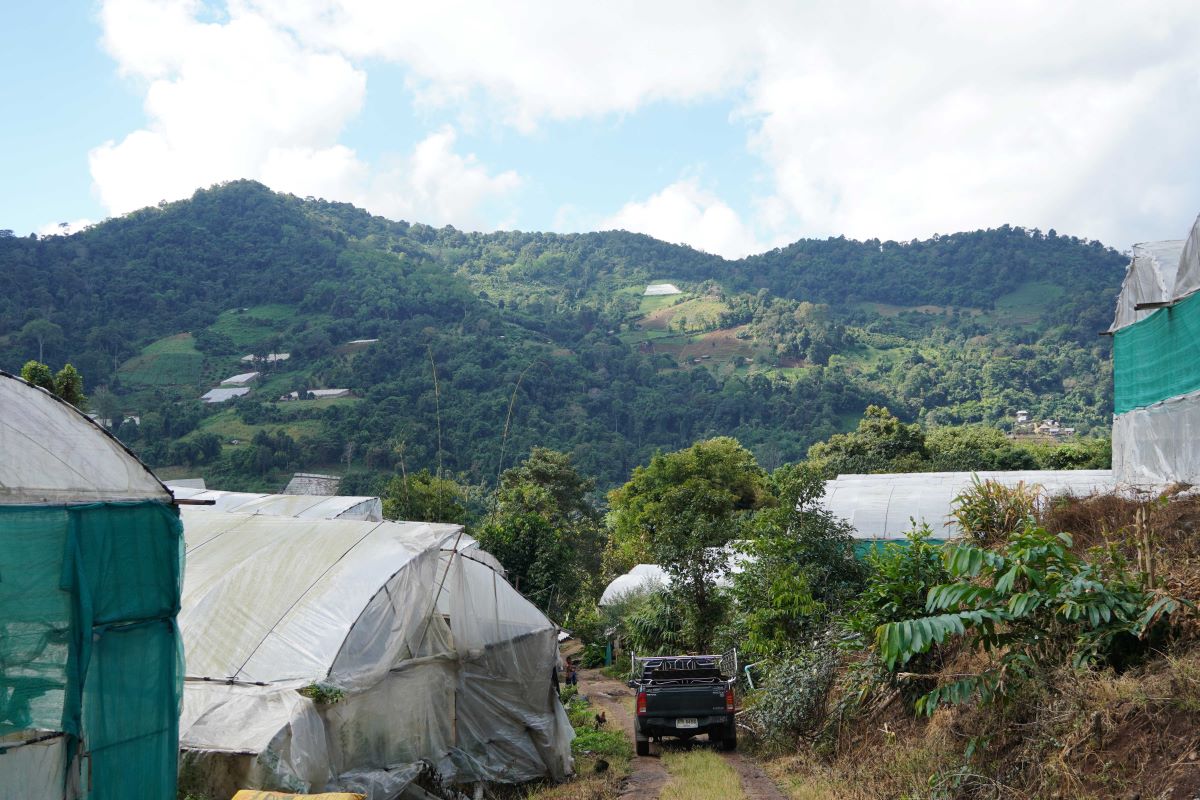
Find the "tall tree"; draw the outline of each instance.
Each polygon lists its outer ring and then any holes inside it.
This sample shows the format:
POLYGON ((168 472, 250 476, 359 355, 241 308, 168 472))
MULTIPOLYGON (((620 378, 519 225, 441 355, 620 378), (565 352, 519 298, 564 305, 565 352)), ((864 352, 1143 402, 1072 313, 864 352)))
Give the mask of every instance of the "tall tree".
POLYGON ((68 363, 54 376, 54 392, 65 401, 82 410, 87 410, 87 398, 84 393, 83 379, 81 374, 76 370, 74 366, 68 363))
POLYGON ((426 468, 416 473, 393 477, 382 493, 384 518, 395 520, 422 521, 466 524, 469 518, 464 488, 451 479, 433 476, 426 468))
POLYGON ((558 620, 587 599, 598 572, 601 536, 599 514, 587 496, 594 487, 594 481, 579 474, 568 454, 535 446, 527 459, 502 473, 495 499, 495 508, 479 533, 481 544, 504 564, 511 578, 528 597, 558 620))
POLYGON ((56 393, 54 375, 47 365, 38 361, 30 360, 23 365, 20 376, 29 383, 44 389, 52 393, 56 393))
POLYGON ((636 468, 629 482, 609 494, 612 549, 609 560, 613 565, 632 554, 649 556, 663 567, 672 578, 672 591, 684 600, 685 633, 696 650, 707 650, 724 607, 716 583, 729 572, 731 555, 727 544, 746 535, 753 511, 776 502, 753 455, 732 438, 721 437, 700 442, 678 452, 656 455, 647 466, 636 468))
POLYGON ((24 325, 18 335, 21 340, 31 344, 36 343, 38 350, 38 361, 45 361, 45 346, 55 347, 64 341, 63 328, 44 318, 37 318, 24 325))

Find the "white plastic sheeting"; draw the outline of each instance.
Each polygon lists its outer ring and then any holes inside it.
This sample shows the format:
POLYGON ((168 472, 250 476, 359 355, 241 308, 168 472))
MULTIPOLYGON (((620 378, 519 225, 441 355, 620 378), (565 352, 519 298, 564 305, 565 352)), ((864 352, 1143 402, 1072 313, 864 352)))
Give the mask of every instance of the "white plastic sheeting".
POLYGON ((1184 298, 1200 289, 1200 217, 1197 217, 1186 240, 1171 240, 1134 244, 1133 255, 1120 291, 1111 331, 1116 331, 1149 316, 1155 309, 1136 310, 1135 305, 1147 303, 1168 303, 1184 298))
POLYGON ((631 594, 653 589, 668 587, 671 582, 670 577, 661 566, 654 564, 638 564, 627 573, 617 577, 605 588, 599 602, 599 606, 607 606, 618 602, 621 598, 631 594))
POLYGON ((7 373, 0 372, 0 504, 54 504, 111 501, 170 500, 169 493, 156 477, 113 437, 76 409, 47 392, 7 373))
MULTIPOLYGON (((660 565, 652 564, 638 564, 627 573, 616 578, 606 586, 599 602, 600 606, 612 605, 625 596, 635 592, 671 587, 672 581, 670 574, 660 565)), ((726 558, 726 571, 717 574, 714 579, 717 586, 726 587, 731 585, 731 577, 743 571, 745 563, 754 557, 740 551, 732 543, 720 549, 726 558)))
POLYGON ((510 782, 569 775, 571 728, 553 690, 557 627, 484 562, 442 549, 467 540, 456 525, 317 519, 214 511, 199 507, 184 507, 188 565, 180 621, 188 656, 181 738, 185 774, 218 793, 235 784, 298 791, 369 786, 374 798, 389 796, 415 761, 426 759, 448 778, 510 782), (345 693, 339 703, 314 703, 296 692, 311 683, 330 684, 345 693))
POLYGON ((1196 485, 1200 483, 1200 392, 1178 396, 1144 408, 1135 409, 1114 417, 1112 440, 1113 471, 1121 483, 1148 489, 1159 488, 1178 482, 1196 485))
POLYGON ((383 520, 381 499, 377 497, 361 496, 264 494, 220 491, 186 486, 170 481, 166 484, 176 498, 215 502, 210 506, 195 506, 195 508, 231 512, 256 513, 312 519, 347 519, 379 522, 383 520))
POLYGON ((889 540, 903 538, 905 532, 911 529, 913 520, 930 525, 935 538, 952 538, 960 532, 950 516, 955 498, 972 485, 973 475, 982 480, 992 480, 1011 487, 1023 482, 1026 486, 1039 485, 1047 496, 1069 494, 1080 496, 1113 490, 1116 485, 1112 470, 1064 470, 1060 471, 1002 471, 917 473, 862 475, 843 475, 826 482, 823 506, 831 513, 854 526, 856 538, 889 540))
POLYGON ((23 735, 0 738, 0 797, 27 800, 61 800, 64 796, 64 776, 68 770, 68 763, 65 737, 42 738, 37 732, 29 732, 29 736, 23 735))
MULTIPOLYGON (((1134 244, 1133 254, 1120 290, 1111 331, 1126 327, 1150 315, 1154 309, 1135 310, 1138 304, 1149 303, 1167 303, 1178 297, 1176 287, 1186 242, 1182 240, 1164 241, 1134 244)), ((1184 274, 1183 285, 1195 285, 1200 275, 1184 274)))
MULTIPOLYGON (((1155 488, 1178 482, 1200 485, 1200 393, 1190 393, 1170 398, 1147 407, 1134 409, 1115 416, 1112 430, 1113 470, 1118 482, 1138 488, 1155 488)), ((1156 309, 1133 310, 1140 303, 1168 303, 1182 299, 1200 290, 1200 220, 1198 216, 1187 239, 1135 245, 1132 259, 1119 295, 1111 331, 1116 332, 1155 313, 1156 309)))

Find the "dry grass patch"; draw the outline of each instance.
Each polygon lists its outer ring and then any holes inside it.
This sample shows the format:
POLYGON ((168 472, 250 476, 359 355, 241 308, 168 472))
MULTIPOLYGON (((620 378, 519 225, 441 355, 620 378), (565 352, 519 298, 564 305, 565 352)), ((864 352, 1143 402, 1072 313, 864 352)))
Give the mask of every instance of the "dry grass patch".
POLYGON ((665 752, 661 759, 671 776, 671 780, 663 790, 660 796, 661 800, 744 800, 745 796, 736 772, 722 757, 713 751, 696 749, 682 752, 665 752))

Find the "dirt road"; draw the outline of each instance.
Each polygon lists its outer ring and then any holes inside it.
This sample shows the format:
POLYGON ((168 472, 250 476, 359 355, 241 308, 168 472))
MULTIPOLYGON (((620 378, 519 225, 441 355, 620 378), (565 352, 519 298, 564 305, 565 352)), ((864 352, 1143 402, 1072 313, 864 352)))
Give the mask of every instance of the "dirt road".
MULTIPOLYGON (((633 693, 625 684, 606 677, 597 670, 580 670, 579 691, 596 706, 604 709, 609 728, 623 730, 632 742, 634 738, 633 693)), ((670 780, 670 776, 657 757, 635 757, 631 763, 632 772, 622 787, 620 799, 657 800, 664 785, 670 780)), ((753 760, 739 753, 721 753, 737 773, 747 800, 787 800, 774 783, 753 760)), ((709 746, 701 741, 691 744, 669 741, 667 747, 709 746)))

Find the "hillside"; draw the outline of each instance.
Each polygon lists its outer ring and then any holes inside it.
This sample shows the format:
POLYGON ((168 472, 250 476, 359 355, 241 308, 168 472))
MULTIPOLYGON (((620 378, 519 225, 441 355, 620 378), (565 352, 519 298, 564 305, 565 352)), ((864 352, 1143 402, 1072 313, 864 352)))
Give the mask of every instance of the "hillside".
POLYGON ((810 444, 851 427, 869 403, 885 404, 905 420, 1004 424, 1018 408, 1102 433, 1112 410, 1108 343, 1096 335, 1107 323, 1126 259, 1096 242, 1006 227, 911 242, 808 240, 736 262, 633 234, 470 233, 386 220, 347 205, 277 194, 254 182, 236 182, 110 221, 69 237, 0 237, 0 367, 15 373, 28 358, 78 366, 99 415, 117 419, 120 436, 164 474, 204 474, 230 488, 275 488, 296 469, 350 471, 349 487, 367 488, 381 474, 441 465, 471 484, 493 483, 499 467, 538 443, 571 452, 582 470, 612 486, 657 449, 675 449, 712 435, 736 435, 768 466, 801 458, 810 444), (202 405, 197 398, 227 377, 251 371, 263 372, 245 397, 225 404, 202 405), (349 388, 350 397, 277 402, 287 393, 323 388, 349 388), (683 290, 678 295, 643 297, 647 283, 671 282, 683 290), (244 356, 287 352, 288 360, 245 362, 244 356), (141 425, 118 423, 126 414, 140 417, 141 425))

